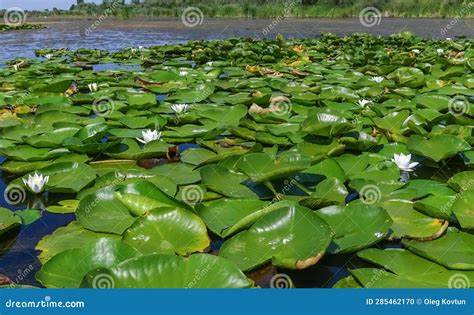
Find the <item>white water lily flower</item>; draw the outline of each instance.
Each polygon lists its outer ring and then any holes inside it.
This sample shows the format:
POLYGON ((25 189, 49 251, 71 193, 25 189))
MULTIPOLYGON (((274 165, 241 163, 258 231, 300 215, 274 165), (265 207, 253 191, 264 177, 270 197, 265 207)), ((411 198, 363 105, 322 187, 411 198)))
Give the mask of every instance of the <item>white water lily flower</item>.
POLYGON ((447 41, 451 41, 453 39, 449 37, 446 38, 447 41))
POLYGON ((91 92, 97 92, 99 87, 97 83, 90 83, 92 84, 88 84, 88 87, 91 92))
POLYGON ((377 83, 381 83, 384 79, 385 78, 380 76, 376 76, 369 79, 369 80, 377 83))
POLYGON ((16 71, 20 70, 19 69, 19 65, 15 65, 17 64, 13 65, 13 69, 16 71))
POLYGON ((179 72, 180 77, 181 76, 186 76, 190 73, 187 71, 183 71, 185 70, 179 72))
POLYGON ((43 192, 45 186, 48 182, 49 180, 49 176, 43 176, 42 174, 34 173, 33 175, 29 175, 27 179, 23 179, 23 183, 28 187, 30 191, 36 194, 43 192))
POLYGON ((51 54, 47 54, 43 56, 45 57, 45 58, 49 60, 50 59, 54 56, 51 54))
POLYGON ((394 154, 394 158, 393 156, 392 161, 393 162, 397 165, 400 170, 404 171, 409 172, 413 171, 415 167, 420 163, 416 162, 411 162, 411 154, 405 155, 402 153, 398 154, 394 154))
POLYGON ((156 130, 150 130, 150 129, 146 131, 142 131, 142 135, 143 139, 139 138, 136 138, 138 141, 144 144, 146 144, 152 141, 159 140, 161 137, 161 132, 159 132, 156 130))
POLYGON ((206 63, 208 67, 209 66, 213 66, 213 62, 211 61, 210 61, 206 63))
POLYGON ((360 99, 362 100, 358 100, 357 103, 360 107, 364 108, 367 104, 372 103, 372 101, 364 99, 360 99))
POLYGON ((173 104, 172 106, 171 104, 171 109, 177 114, 181 114, 185 112, 189 109, 190 105, 186 104, 173 104))
POLYGON ((420 50, 416 49, 413 49, 412 52, 416 54, 420 54, 420 50))
POLYGON ((436 50, 438 55, 440 56, 444 54, 444 49, 439 48, 436 50))
POLYGON ((144 48, 144 46, 138 46, 138 47, 139 50, 143 50, 144 48))

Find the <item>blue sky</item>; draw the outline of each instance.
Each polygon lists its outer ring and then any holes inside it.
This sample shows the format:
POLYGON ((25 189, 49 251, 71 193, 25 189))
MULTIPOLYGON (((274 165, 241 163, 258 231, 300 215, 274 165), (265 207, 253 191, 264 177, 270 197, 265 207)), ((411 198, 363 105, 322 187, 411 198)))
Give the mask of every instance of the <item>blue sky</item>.
MULTIPOLYGON (((72 4, 76 3, 76 0, 0 0, 0 9, 5 9, 13 7, 19 7, 25 10, 40 9, 51 9, 55 7, 63 9, 68 9, 72 4)), ((101 3, 103 0, 87 0, 84 2, 92 2, 101 3)), ((125 1, 128 3, 131 1, 125 1)))

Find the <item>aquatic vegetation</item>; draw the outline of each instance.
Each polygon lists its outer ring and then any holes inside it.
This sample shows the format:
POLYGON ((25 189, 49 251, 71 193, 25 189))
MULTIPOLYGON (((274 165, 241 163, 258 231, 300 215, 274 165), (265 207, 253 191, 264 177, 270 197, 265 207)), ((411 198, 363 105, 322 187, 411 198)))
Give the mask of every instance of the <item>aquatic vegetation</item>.
MULTIPOLYGON (((163 0, 145 0, 140 3, 123 4, 119 0, 114 6, 113 15, 123 18, 128 18, 132 16, 180 16, 185 7, 191 5, 198 7, 205 16, 211 16, 220 17, 224 16, 252 18, 258 17, 267 18, 283 16, 288 17, 339 17, 358 16, 361 9, 370 6, 376 6, 385 16, 396 17, 472 17, 472 12, 469 8, 470 1, 464 0, 418 0, 414 2, 381 0, 373 2, 365 0, 326 0, 322 1, 310 0, 301 1, 275 0, 271 1, 263 0, 197 0, 178 2, 163 0)), ((92 11, 102 15, 111 6, 109 1, 101 5, 93 3, 83 3, 72 6, 70 10, 55 10, 54 15, 90 15, 92 11)), ((41 16, 50 14, 54 12, 41 12, 41 16)))
POLYGON ((24 23, 26 24, 16 25, 12 25, 0 24, 0 32, 14 31, 21 30, 33 30, 42 29, 46 27, 40 24, 24 23))
POLYGON ((73 221, 44 237, 36 246, 42 266, 35 276, 44 287, 255 287, 261 270, 301 275, 351 255, 366 263, 348 264, 350 275, 336 283, 335 287, 452 287, 452 277, 461 274, 474 286, 474 255, 472 248, 474 181, 473 161, 474 41, 464 38, 445 40, 421 39, 407 32, 386 37, 357 34, 345 37, 323 34, 318 38, 290 40, 229 39, 221 41, 194 41, 180 45, 125 48, 121 51, 49 49, 37 51, 37 59, 16 58, 0 69, 0 156, 4 158, 0 168, 8 181, 6 196, 14 189, 23 190, 24 203, 36 201, 23 212, 0 208, 0 238, 14 237, 21 225, 34 223, 44 210, 56 216, 75 215, 73 221), (113 69, 96 67, 103 64, 116 64, 113 69))

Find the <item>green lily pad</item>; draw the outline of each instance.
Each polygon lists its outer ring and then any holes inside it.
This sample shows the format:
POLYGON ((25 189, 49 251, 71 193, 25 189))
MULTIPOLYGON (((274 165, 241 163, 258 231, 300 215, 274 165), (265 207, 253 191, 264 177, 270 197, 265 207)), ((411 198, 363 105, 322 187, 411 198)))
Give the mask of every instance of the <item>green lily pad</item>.
POLYGON ((403 241, 403 244, 411 251, 419 255, 436 262, 450 269, 469 270, 474 270, 474 250, 471 245, 474 240, 474 235, 450 228, 445 235, 435 240, 428 242, 422 242, 413 240, 409 241, 403 241))
POLYGON ((58 202, 59 205, 55 206, 47 206, 46 210, 51 213, 59 213, 63 214, 68 213, 75 213, 79 205, 79 200, 63 200, 58 202))
POLYGON ((425 139, 424 137, 417 135, 412 135, 409 140, 407 145, 407 149, 412 153, 420 155, 436 162, 449 158, 455 155, 460 152, 471 150, 471 146, 465 141, 455 136, 451 135, 437 135, 429 139, 425 139))
POLYGON ((225 241, 221 248, 219 255, 232 261, 242 270, 249 270, 269 262, 276 266, 292 269, 304 269, 318 262, 324 254, 332 239, 333 234, 329 226, 312 211, 300 206, 289 205, 271 212, 262 217, 251 226, 249 230, 240 233, 225 241))
POLYGON ((195 252, 201 252, 209 246, 210 242, 204 222, 197 216, 188 210, 176 207, 174 208, 163 208, 152 210, 146 213, 135 222, 124 234, 123 241, 140 251, 144 255, 153 253, 186 255, 195 252))
POLYGON ((393 224, 391 228, 393 231, 389 238, 429 239, 436 238, 442 235, 447 227, 447 222, 427 216, 417 211, 413 207, 413 202, 406 200, 389 200, 382 203, 381 205, 388 213, 393 220, 393 224))
POLYGON ((367 249, 358 253, 359 257, 381 266, 392 273, 379 269, 357 269, 350 271, 365 287, 380 288, 409 288, 413 287, 418 288, 422 287, 427 288, 454 288, 456 279, 466 281, 467 288, 474 278, 474 272, 462 272, 455 270, 449 270, 429 260, 424 259, 414 254, 407 250, 399 249, 387 249, 383 250, 377 249, 367 249), (368 277, 372 274, 372 278, 368 277))
POLYGON ((173 255, 169 255, 153 254, 153 255, 142 256, 127 260, 111 268, 92 271, 84 277, 81 287, 98 287, 98 279, 105 279, 103 287, 108 288, 219 288, 247 288, 253 286, 253 282, 249 279, 232 263, 222 258, 216 256, 205 254, 196 254, 186 258, 173 255))
POLYGON ((448 185, 458 192, 464 191, 466 190, 473 189, 474 187, 474 171, 465 171, 456 174, 449 179, 448 181, 448 185))
POLYGON ((28 225, 33 223, 38 220, 42 217, 42 211, 40 210, 31 209, 28 209, 24 210, 20 210, 15 212, 15 215, 19 216, 21 218, 23 225, 28 225))
MULTIPOLYGON (((89 184, 96 178, 96 171, 86 164, 74 162, 61 162, 40 169, 37 172, 45 176, 49 176, 49 180, 46 185, 46 190, 53 193, 77 193, 89 184)), ((28 178, 28 175, 27 175, 22 178, 28 178)))
POLYGON ((474 229, 474 190, 468 190, 461 193, 457 197, 451 207, 452 212, 454 213, 459 223, 463 229, 474 229))
POLYGON ((8 209, 0 207, 0 235, 2 235, 19 227, 22 223, 21 217, 18 216, 13 212, 8 209))
POLYGON ((277 210, 277 209, 294 205, 294 203, 289 201, 271 202, 266 202, 256 199, 222 199, 202 204, 196 205, 196 211, 203 219, 210 230, 223 238, 226 238, 244 229, 248 228, 260 218, 270 212, 277 210))
POLYGON ((189 164, 179 163, 169 163, 167 164, 161 165, 150 170, 152 174, 165 176, 171 178, 176 184, 180 185, 184 185, 196 183, 200 180, 200 176, 199 171, 195 170, 193 166, 189 164))
POLYGON ((352 202, 345 206, 341 205, 332 206, 324 208, 318 210, 317 213, 322 219, 326 221, 335 232, 335 237, 331 246, 328 250, 329 253, 343 253, 352 252, 372 245, 382 240, 386 237, 393 222, 388 213, 381 207, 373 205, 365 205, 361 203, 352 202))
POLYGON ((226 197, 255 198, 258 196, 252 190, 243 184, 249 178, 245 175, 228 169, 222 166, 216 165, 208 165, 200 168, 200 174, 202 179, 202 183, 209 189, 221 194, 226 197))
POLYGON ((42 264, 46 263, 51 258, 61 252, 70 249, 77 248, 81 248, 90 243, 102 238, 118 239, 118 236, 110 234, 93 232, 84 228, 79 222, 73 221, 67 226, 58 228, 51 234, 47 235, 40 240, 35 249, 41 252, 38 257, 42 264))
POLYGON ((121 235, 136 220, 129 211, 127 207, 117 199, 113 187, 109 186, 84 197, 80 201, 76 214, 77 220, 86 228, 96 232, 111 233, 121 235))
POLYGON ((314 135, 329 137, 336 136, 349 131, 354 128, 354 125, 347 119, 341 116, 337 113, 330 112, 318 109, 313 109, 308 113, 308 117, 303 123, 302 127, 304 132, 314 135))
POLYGON ((314 193, 312 193, 310 197, 302 200, 299 202, 303 205, 310 208, 315 209, 337 204, 344 204, 348 193, 347 189, 344 185, 339 179, 335 178, 327 178, 318 184, 314 193))
POLYGON ((56 255, 47 261, 36 275, 36 278, 45 286, 51 288, 76 288, 80 286, 82 279, 88 271, 101 267, 110 267, 130 258, 138 256, 138 252, 133 248, 118 240, 114 240, 105 238, 102 238, 81 248, 68 249, 56 255))
POLYGON ((297 153, 287 152, 278 156, 274 156, 264 153, 252 153, 244 155, 237 163, 238 168, 255 182, 263 182, 279 178, 283 178, 290 175, 307 168, 310 166, 310 161, 309 157, 297 153))

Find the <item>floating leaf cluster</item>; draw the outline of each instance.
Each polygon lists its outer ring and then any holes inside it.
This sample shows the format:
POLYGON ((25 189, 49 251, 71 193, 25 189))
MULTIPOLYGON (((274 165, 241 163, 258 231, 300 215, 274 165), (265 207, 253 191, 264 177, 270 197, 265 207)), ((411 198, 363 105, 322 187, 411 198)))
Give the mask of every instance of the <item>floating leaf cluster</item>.
MULTIPOLYGON (((421 39, 408 32, 385 37, 357 34, 341 38, 327 33, 315 39, 277 40, 229 39, 221 41, 193 41, 186 44, 131 48, 115 52, 92 49, 49 49, 37 51, 37 59, 16 58, 0 69, 0 156, 6 158, 0 168, 11 180, 7 187, 24 187, 29 178, 43 176, 43 187, 27 192, 60 201, 44 208, 53 213, 75 213, 75 220, 42 239, 37 246, 42 267, 35 276, 46 287, 253 287, 252 272, 270 266, 297 273, 324 263, 324 259, 349 253, 367 261, 372 268, 350 268, 351 275, 335 284, 339 287, 451 287, 453 275, 461 275, 469 287, 474 285, 474 253, 472 249, 474 222, 473 122, 474 76, 474 41, 462 38, 446 40, 421 39)), ((23 224, 18 212, 0 209, 0 237, 23 224)))

